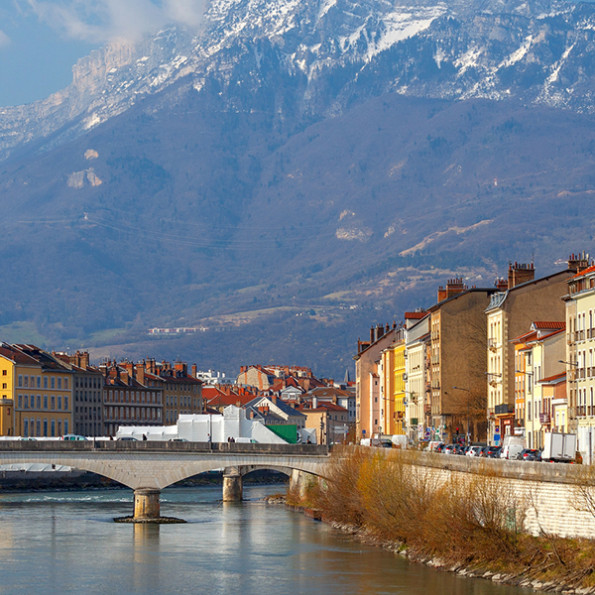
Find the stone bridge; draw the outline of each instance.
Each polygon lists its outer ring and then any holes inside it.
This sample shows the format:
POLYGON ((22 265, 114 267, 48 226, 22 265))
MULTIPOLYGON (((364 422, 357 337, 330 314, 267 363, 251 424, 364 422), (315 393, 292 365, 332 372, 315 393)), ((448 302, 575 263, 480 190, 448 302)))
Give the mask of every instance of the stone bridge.
POLYGON ((327 446, 308 445, 174 442, 140 441, 21 441, 0 441, 0 464, 14 464, 37 463, 61 465, 92 472, 116 481, 134 490, 134 520, 143 522, 160 519, 159 495, 162 489, 194 475, 213 470, 224 469, 223 499, 229 501, 242 499, 242 476, 256 469, 268 469, 280 471, 290 476, 295 471, 318 476, 325 476, 325 466, 330 458, 327 446))

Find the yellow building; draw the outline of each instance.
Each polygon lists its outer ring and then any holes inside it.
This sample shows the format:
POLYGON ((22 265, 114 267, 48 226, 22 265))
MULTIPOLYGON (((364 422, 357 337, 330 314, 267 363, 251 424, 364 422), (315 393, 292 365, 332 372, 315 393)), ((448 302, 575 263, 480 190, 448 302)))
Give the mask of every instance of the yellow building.
POLYGON ((3 344, 0 348, 0 373, 1 381, 0 404, 0 436, 9 436, 13 435, 14 429, 14 375, 15 367, 14 362, 11 357, 11 352, 3 344))
POLYGON ((405 375, 405 351, 404 328, 398 328, 392 344, 381 352, 380 373, 380 397, 381 401, 380 414, 380 424, 383 434, 391 435, 398 434, 406 434, 406 423, 405 414, 406 410, 405 375))
POLYGON ((354 356, 356 372, 356 440, 371 438, 375 434, 382 433, 381 415, 382 411, 382 400, 379 394, 379 370, 382 352, 390 346, 396 337, 396 327, 377 325, 376 329, 372 327, 370 331, 370 342, 358 340, 357 349, 357 355, 354 356))
POLYGON ((57 437, 72 431, 72 373, 66 365, 42 350, 32 345, 10 345, 4 344, 0 350, 0 363, 2 378, 6 378, 6 393, 3 391, 3 399, 10 400, 9 395, 11 391, 13 404, 11 432, 6 428, 6 435, 34 437, 57 437))

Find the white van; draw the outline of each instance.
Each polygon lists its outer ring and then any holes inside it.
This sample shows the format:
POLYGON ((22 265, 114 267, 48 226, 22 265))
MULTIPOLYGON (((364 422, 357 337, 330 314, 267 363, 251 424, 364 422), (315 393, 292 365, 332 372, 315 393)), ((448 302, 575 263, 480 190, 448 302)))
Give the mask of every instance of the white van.
POLYGON ((514 437, 510 440, 506 441, 506 437, 505 439, 506 443, 504 445, 500 456, 505 459, 514 460, 519 460, 520 454, 525 447, 522 439, 514 437))

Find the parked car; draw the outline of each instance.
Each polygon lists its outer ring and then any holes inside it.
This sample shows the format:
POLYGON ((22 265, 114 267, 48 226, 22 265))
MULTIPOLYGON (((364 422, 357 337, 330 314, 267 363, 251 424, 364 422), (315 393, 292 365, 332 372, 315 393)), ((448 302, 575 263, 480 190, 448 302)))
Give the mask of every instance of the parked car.
POLYGON ((449 444, 444 447, 443 452, 445 454, 455 454, 454 450, 455 452, 456 445, 452 444, 449 444))
POLYGON ((122 436, 117 438, 117 441, 137 441, 137 439, 135 437, 131 436, 122 436))
POLYGON ((86 441, 87 439, 85 436, 73 434, 68 434, 61 436, 61 440, 70 441, 86 441))
POLYGON ((489 458, 499 458, 500 456, 501 450, 502 450, 500 446, 496 446, 492 445, 493 446, 488 446, 483 449, 483 453, 482 456, 489 458))
POLYGON ((521 460, 528 461, 541 461, 541 454, 539 450, 535 449, 523 449, 520 456, 521 460))
POLYGON ((484 447, 480 445, 473 445, 471 446, 470 446, 466 453, 466 456, 474 457, 478 457, 481 456, 481 452, 482 452, 484 447))

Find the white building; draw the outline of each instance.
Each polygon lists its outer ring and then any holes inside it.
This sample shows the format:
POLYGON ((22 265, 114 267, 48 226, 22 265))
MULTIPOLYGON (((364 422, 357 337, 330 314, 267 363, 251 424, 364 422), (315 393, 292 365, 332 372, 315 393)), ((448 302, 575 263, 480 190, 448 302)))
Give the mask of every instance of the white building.
POLYGON ((223 414, 192 414, 180 415, 176 425, 166 426, 120 426, 116 434, 116 438, 132 437, 138 440, 144 439, 157 441, 180 440, 195 442, 227 442, 229 438, 233 437, 235 441, 254 441, 258 443, 273 444, 286 444, 284 440, 264 425, 260 420, 248 420, 243 409, 230 405, 224 409, 223 414))

